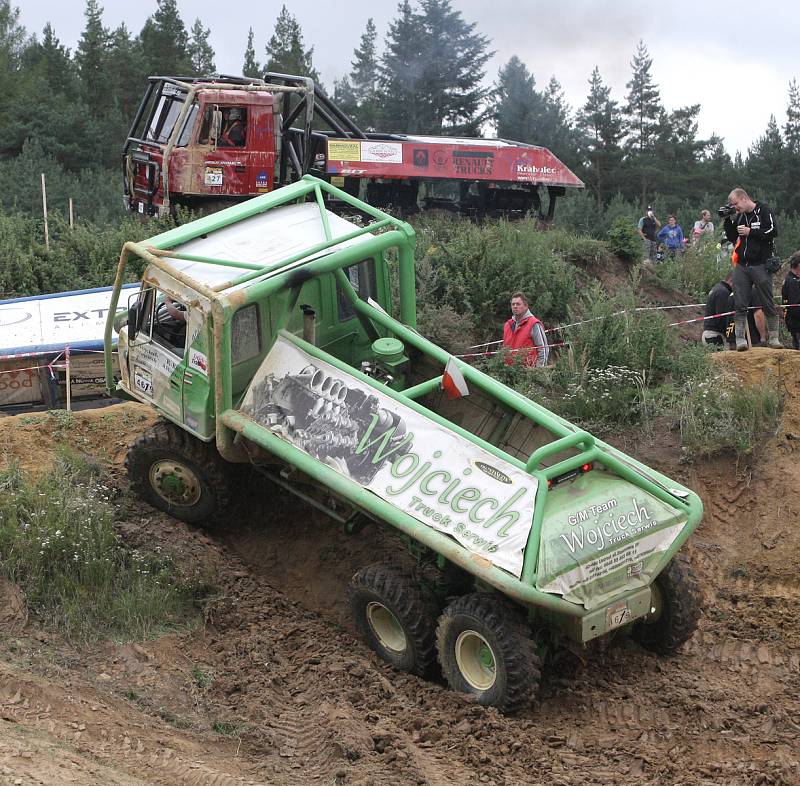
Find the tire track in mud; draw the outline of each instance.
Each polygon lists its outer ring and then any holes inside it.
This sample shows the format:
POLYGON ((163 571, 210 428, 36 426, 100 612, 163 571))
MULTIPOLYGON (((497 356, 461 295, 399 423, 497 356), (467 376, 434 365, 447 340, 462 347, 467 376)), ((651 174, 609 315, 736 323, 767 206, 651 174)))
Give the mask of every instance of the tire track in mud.
POLYGON ((789 651, 784 653, 762 643, 754 643, 728 636, 720 635, 707 631, 698 631, 692 639, 684 645, 684 652, 698 657, 705 661, 719 664, 730 671, 743 672, 769 672, 772 677, 783 677, 800 674, 800 653, 789 651))
MULTIPOLYGON (((51 684, 42 688, 34 678, 8 671, 6 666, 0 664, 0 718, 28 729, 35 729, 105 766, 110 766, 121 779, 127 780, 127 776, 146 776, 146 782, 174 786, 179 783, 194 786, 247 786, 256 783, 248 778, 233 776, 201 760, 202 751, 196 751, 197 759, 184 752, 165 746, 159 739, 161 729, 153 729, 154 719, 142 717, 140 723, 133 723, 127 718, 124 725, 105 701, 98 697, 93 700, 72 697, 73 692, 86 696, 92 692, 87 686, 75 686, 68 692, 51 684)), ((175 741, 176 736, 171 729, 170 738, 175 741)), ((189 748, 194 744, 187 741, 189 748)))
POLYGON ((322 616, 281 594, 260 577, 243 569, 236 556, 223 560, 219 580, 224 589, 224 599, 212 609, 211 616, 222 638, 218 652, 220 668, 247 688, 230 697, 219 697, 232 713, 250 709, 251 717, 264 716, 259 725, 260 742, 252 740, 271 775, 287 786, 304 786, 314 781, 383 786, 403 786, 422 782, 431 786, 461 786, 471 782, 472 771, 449 761, 444 767, 435 748, 440 732, 432 738, 421 719, 420 702, 432 704, 444 694, 444 705, 461 701, 437 686, 411 676, 393 671, 351 635, 338 629, 322 616))

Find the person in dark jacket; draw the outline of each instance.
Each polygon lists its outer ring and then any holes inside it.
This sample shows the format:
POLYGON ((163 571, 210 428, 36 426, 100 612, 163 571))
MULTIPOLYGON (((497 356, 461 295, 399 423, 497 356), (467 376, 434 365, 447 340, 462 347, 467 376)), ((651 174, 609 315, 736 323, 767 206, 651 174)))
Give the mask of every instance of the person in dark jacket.
POLYGON ((733 285, 736 305, 735 326, 736 349, 741 352, 748 349, 745 330, 748 309, 753 288, 757 289, 765 312, 768 332, 768 346, 772 348, 783 348, 779 338, 778 312, 774 302, 772 290, 772 276, 765 270, 765 263, 772 254, 777 231, 774 215, 768 205, 753 200, 744 189, 736 188, 728 195, 729 202, 735 210, 735 214, 726 216, 723 225, 727 239, 735 245, 733 253, 734 270, 733 275, 733 285))
POLYGON ((789 307, 784 309, 784 318, 787 329, 791 335, 794 349, 800 351, 800 251, 796 251, 789 259, 790 269, 782 285, 782 296, 784 305, 789 307))
POLYGON ((650 206, 648 206, 645 215, 639 219, 637 229, 645 244, 647 256, 650 261, 655 261, 658 248, 657 230, 661 227, 661 223, 650 206))
POLYGON ((729 302, 733 292, 732 283, 732 272, 723 281, 719 281, 709 292, 705 308, 705 319, 703 323, 704 327, 701 339, 703 344, 710 345, 724 346, 728 331, 728 327, 731 322, 731 316, 718 316, 731 310, 729 302))

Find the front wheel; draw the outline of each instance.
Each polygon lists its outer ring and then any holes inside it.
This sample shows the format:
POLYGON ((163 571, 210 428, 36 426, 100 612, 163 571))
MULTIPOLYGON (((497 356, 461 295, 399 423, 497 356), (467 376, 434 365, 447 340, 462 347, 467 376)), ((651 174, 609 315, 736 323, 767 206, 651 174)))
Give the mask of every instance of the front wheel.
POLYGON ((211 445, 201 442, 173 424, 166 422, 159 422, 142 434, 129 449, 125 463, 132 489, 152 506, 186 522, 196 523, 214 518, 223 512, 229 500, 229 484, 222 460, 211 445))
POLYGON ((701 606, 701 596, 697 580, 686 557, 679 553, 656 578, 651 587, 652 592, 651 611, 648 615, 635 623, 631 635, 643 647, 658 654, 670 654, 676 652, 694 633, 699 619, 701 606))
POLYGON ((480 705, 496 707, 509 715, 518 711, 535 697, 539 687, 541 662, 522 611, 499 595, 488 593, 473 593, 459 598, 449 605, 441 616, 437 630, 437 645, 439 661, 445 678, 453 690, 474 695, 480 705))
POLYGON ((428 672, 434 661, 434 645, 436 609, 423 593, 416 582, 408 575, 391 566, 378 563, 359 570, 352 578, 348 588, 347 599, 358 630, 369 645, 378 655, 398 669, 422 676, 428 672))

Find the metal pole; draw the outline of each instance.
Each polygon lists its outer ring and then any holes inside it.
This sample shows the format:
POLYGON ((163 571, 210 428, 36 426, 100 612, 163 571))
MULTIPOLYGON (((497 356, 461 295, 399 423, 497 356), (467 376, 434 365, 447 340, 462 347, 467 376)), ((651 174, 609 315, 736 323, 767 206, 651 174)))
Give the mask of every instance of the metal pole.
POLYGON ((50 251, 49 242, 49 233, 47 211, 45 174, 41 173, 42 202, 43 206, 44 228, 46 250, 50 251))
POLYGON ((69 201, 69 225, 71 230, 75 229, 74 228, 74 219, 73 204, 73 200, 70 196, 69 201))

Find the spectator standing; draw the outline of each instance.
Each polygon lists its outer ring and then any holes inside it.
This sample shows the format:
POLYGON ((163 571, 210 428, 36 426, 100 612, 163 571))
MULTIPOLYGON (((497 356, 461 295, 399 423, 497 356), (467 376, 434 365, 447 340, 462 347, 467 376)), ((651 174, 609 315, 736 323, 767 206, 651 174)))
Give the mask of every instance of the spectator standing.
POLYGON ((726 215, 723 224, 726 236, 730 242, 735 243, 732 259, 734 263, 733 282, 736 307, 735 324, 736 350, 745 352, 748 348, 745 331, 748 308, 750 304, 752 290, 757 288, 760 303, 766 315, 766 325, 768 333, 768 346, 772 348, 783 348, 779 338, 778 314, 772 291, 772 277, 766 270, 765 263, 772 254, 777 230, 774 216, 768 205, 753 200, 743 188, 735 188, 727 197, 734 213, 726 215))
POLYGON ((796 251, 789 259, 790 269, 782 285, 782 292, 783 304, 790 307, 784 309, 784 318, 787 329, 792 336, 793 349, 800 350, 800 251, 796 251))
POLYGON ((668 224, 660 229, 657 235, 658 239, 665 245, 668 254, 673 258, 682 252, 684 247, 684 236, 681 228, 677 221, 677 217, 671 214, 668 218, 668 224))
POLYGON ((512 317, 504 324, 503 335, 503 344, 507 350, 505 362, 508 366, 516 361, 532 367, 546 365, 548 358, 548 344, 542 323, 531 313, 526 296, 521 292, 515 292, 512 296, 510 302, 512 317))
POLYGON ((707 210, 702 210, 700 219, 694 223, 692 234, 692 244, 696 245, 710 237, 712 237, 714 232, 714 225, 711 220, 711 213, 707 210))
POLYGON ((651 261, 655 261, 658 245, 657 231, 661 227, 661 223, 655 215, 651 207, 648 205, 645 215, 639 219, 638 226, 638 231, 645 243, 645 247, 647 258, 651 261))

